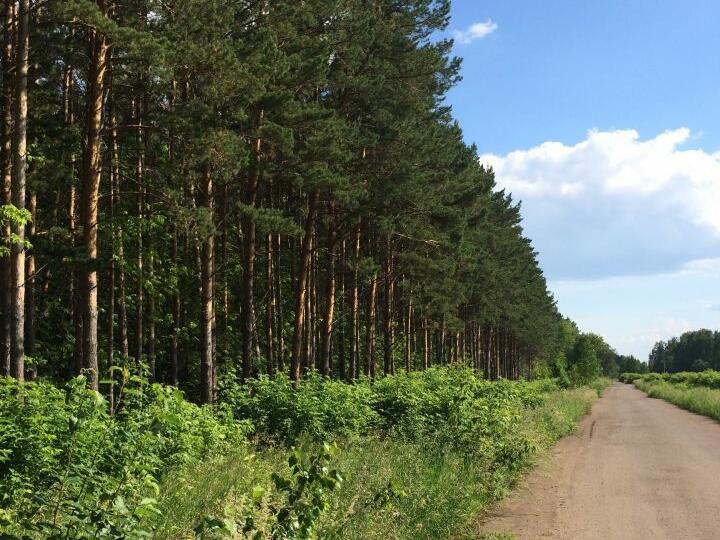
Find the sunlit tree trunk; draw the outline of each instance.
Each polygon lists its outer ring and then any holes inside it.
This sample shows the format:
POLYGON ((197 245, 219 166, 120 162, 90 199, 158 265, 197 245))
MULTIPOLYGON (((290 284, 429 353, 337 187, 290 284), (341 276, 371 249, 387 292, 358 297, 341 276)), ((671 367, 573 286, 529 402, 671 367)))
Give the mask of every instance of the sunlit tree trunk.
POLYGON ((302 243, 300 257, 300 264, 295 301, 295 312, 293 342, 292 341, 291 376, 295 383, 299 382, 301 374, 301 359, 303 340, 303 330, 306 318, 305 308, 307 292, 307 284, 310 267, 312 239, 314 233, 317 209, 319 198, 319 191, 316 187, 308 196, 308 213, 305 226, 305 231, 302 243))
POLYGON ((349 378, 353 379, 357 377, 359 373, 360 355, 360 332, 359 309, 359 265, 361 241, 361 223, 356 226, 353 249, 353 265, 350 314, 351 344, 349 374, 349 378))
POLYGON ((136 216, 137 220, 136 229, 136 270, 137 276, 136 280, 135 317, 135 335, 134 352, 135 360, 139 365, 142 361, 143 354, 144 330, 143 325, 144 281, 143 233, 144 211, 144 141, 140 102, 136 99, 134 107, 134 116, 137 124, 136 143, 135 178, 136 196, 136 216))
MULTIPOLYGON (((202 240, 200 252, 200 275, 201 311, 200 344, 201 361, 200 378, 201 402, 206 403, 214 402, 213 331, 213 279, 214 257, 214 232, 202 240)), ((208 164, 203 172, 201 185, 198 193, 200 206, 204 207, 210 219, 213 217, 214 201, 212 175, 208 164)))
MULTIPOLYGON (((18 4, 17 23, 17 38, 13 148, 12 203, 17 209, 25 209, 26 187, 28 91, 30 0, 20 0, 18 4)), ((14 224, 12 228, 17 240, 11 247, 11 287, 12 301, 11 332, 11 374, 20 381, 24 380, 25 347, 24 338, 25 280, 25 224, 14 224)))
POLYGON ((320 371, 323 376, 329 376, 331 368, 331 349, 334 319, 336 284, 335 267, 337 235, 334 227, 331 222, 328 227, 327 250, 328 254, 326 302, 326 310, 324 316, 322 332, 322 341, 321 362, 320 371))
POLYGON ((274 353, 273 327, 274 325, 275 299, 273 276, 273 233, 268 233, 266 239, 266 275, 267 301, 265 327, 266 334, 267 356, 267 367, 268 375, 273 376, 276 369, 274 353))
POLYGON ((407 305, 405 335, 405 368, 408 373, 411 369, 412 349, 412 345, 413 341, 412 336, 413 332, 413 312, 412 297, 409 295, 407 305))
MULTIPOLYGON (((34 250, 30 249, 27 253, 26 258, 26 291, 25 314, 24 328, 25 350, 26 355, 32 358, 35 354, 35 304, 36 264, 34 250)), ((26 229, 26 236, 32 244, 36 228, 35 224, 37 217, 37 193, 33 191, 30 195, 28 203, 28 210, 31 216, 31 220, 26 229)), ((26 369, 29 378, 36 378, 36 371, 34 367, 31 371, 26 369)))
POLYGON ((284 372, 285 366, 285 357, 286 353, 285 349, 284 330, 284 315, 282 289, 281 274, 280 270, 281 266, 281 237, 279 233, 275 237, 275 253, 276 269, 274 272, 274 285, 273 290, 275 309, 277 329, 276 331, 277 337, 277 360, 279 369, 284 372))
MULTIPOLYGON (((254 277, 256 238, 256 229, 255 218, 251 215, 246 215, 243 219, 243 279, 241 317, 242 347, 242 378, 248 378, 252 376, 253 360, 254 302, 254 277)), ((258 136, 254 141, 253 146, 252 169, 246 183, 244 202, 248 207, 254 207, 257 199, 261 170, 261 157, 262 141, 258 136)), ((257 127, 261 125, 264 115, 262 110, 258 117, 257 127)))
POLYGON ((394 374, 394 368, 393 350, 394 342, 393 311, 394 291, 393 260, 391 239, 388 237, 386 241, 385 267, 384 270, 384 307, 383 324, 384 340, 383 369, 385 375, 394 374))

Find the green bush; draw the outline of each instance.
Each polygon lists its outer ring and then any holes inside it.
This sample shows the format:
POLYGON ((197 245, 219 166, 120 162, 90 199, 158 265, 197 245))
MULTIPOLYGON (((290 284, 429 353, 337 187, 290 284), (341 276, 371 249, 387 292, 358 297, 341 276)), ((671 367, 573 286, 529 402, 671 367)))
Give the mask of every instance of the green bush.
POLYGON ((635 373, 631 373, 627 372, 619 375, 618 380, 623 383, 632 384, 635 380, 648 375, 647 374, 635 373))
MULTIPOLYGON (((301 520, 306 533, 318 525, 316 511, 341 511, 342 503, 323 498, 330 494, 312 489, 310 500, 304 494, 308 485, 329 488, 334 476, 326 474, 328 458, 290 471, 278 466, 278 447, 257 448, 273 462, 266 462, 243 445, 252 429, 263 440, 293 443, 298 439, 309 439, 311 449, 324 440, 340 439, 342 444, 359 452, 355 457, 369 467, 380 466, 381 456, 364 455, 363 444, 388 445, 398 451, 392 463, 407 457, 406 452, 426 456, 421 469, 441 477, 423 480, 432 491, 425 494, 409 483, 414 465, 394 481, 395 471, 377 470, 370 489, 354 495, 361 498, 339 518, 344 534, 367 515, 392 511, 385 504, 392 500, 408 519, 421 509, 412 501, 394 500, 406 488, 429 500, 446 492, 463 475, 472 471, 479 501, 496 497, 540 448, 570 430, 596 394, 592 389, 561 391, 556 380, 490 382, 465 368, 438 368, 371 381, 364 379, 350 385, 311 374, 296 389, 285 376, 222 385, 222 405, 215 408, 193 406, 174 388, 150 384, 126 370, 119 370, 114 411, 100 394, 87 389, 85 378, 76 378, 62 388, 43 382, 21 384, 11 379, 0 379, 0 538, 92 537, 127 538, 154 536, 173 538, 193 531, 207 538, 219 536, 243 523, 257 530, 291 530, 301 520), (220 519, 229 496, 236 498, 236 512, 227 519, 220 519), (159 496, 163 485, 174 492, 159 496), (447 464, 461 468, 449 475, 447 464), (275 486, 268 482, 274 472, 275 486)), ((449 530, 442 519, 427 531, 449 530)))
POLYGON ((631 383, 640 380, 649 383, 668 382, 674 384, 680 384, 692 387, 705 387, 709 388, 720 389, 720 372, 713 370, 707 370, 699 372, 655 373, 640 374, 630 373, 621 374, 620 381, 631 383))
POLYGON ((532 381, 487 381, 468 368, 434 368, 419 372, 403 373, 373 381, 365 379, 349 384, 313 375, 302 381, 296 389, 284 375, 273 379, 261 378, 242 385, 230 382, 223 385, 221 395, 238 418, 251 420, 262 440, 282 440, 289 445, 302 438, 318 441, 366 434, 374 431, 411 440, 422 440, 440 447, 462 449, 466 452, 488 456, 492 461, 509 466, 523 460, 523 456, 531 451, 530 443, 518 435, 515 428, 525 410, 539 406, 550 392, 558 390, 558 383, 552 380, 532 381))
POLYGON ((367 383, 349 384, 325 378, 312 373, 295 389, 286 374, 278 374, 274 379, 262 377, 243 385, 232 380, 222 381, 220 396, 237 418, 250 420, 255 427, 257 433, 271 439, 291 443, 304 436, 319 441, 365 433, 377 426, 379 418, 373 408, 373 395, 367 383))
POLYGON ((95 536, 116 538, 142 534, 139 523, 149 514, 154 513, 159 479, 169 469, 244 442, 250 424, 234 422, 227 413, 216 415, 211 409, 198 407, 186 401, 178 390, 158 385, 149 385, 124 369, 115 411, 110 411, 103 396, 86 388, 86 380, 80 376, 60 389, 48 383, 19 383, 9 378, 0 379, 0 532, 10 538, 20 536, 85 538, 95 536))

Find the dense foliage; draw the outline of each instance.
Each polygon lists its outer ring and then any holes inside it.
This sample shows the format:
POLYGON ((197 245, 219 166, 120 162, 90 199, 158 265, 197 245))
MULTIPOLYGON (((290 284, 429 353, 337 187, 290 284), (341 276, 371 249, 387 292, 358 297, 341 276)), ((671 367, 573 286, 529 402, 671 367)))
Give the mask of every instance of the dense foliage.
MULTIPOLYGON (((342 398, 338 391, 322 393, 311 387, 344 383, 308 379, 301 384, 296 393, 307 383, 312 399, 303 399, 298 414, 277 405, 288 401, 277 396, 292 393, 291 385, 279 379, 256 382, 264 397, 256 401, 237 402, 246 411, 261 411, 263 402, 288 423, 297 426, 300 439, 308 442, 305 456, 322 455, 324 446, 311 442, 319 434, 342 433, 335 456, 326 470, 338 469, 342 482, 331 481, 332 495, 325 491, 319 503, 321 518, 313 523, 320 538, 354 539, 455 537, 461 532, 472 538, 472 521, 479 511, 504 493, 540 451, 549 447, 557 438, 571 431, 609 381, 597 380, 597 392, 588 388, 558 391, 557 381, 543 380, 532 382, 486 382, 467 369, 431 369, 422 373, 400 374, 382 379, 376 384, 356 383, 370 390, 342 398), (351 410, 342 406, 345 398, 357 403, 358 395, 372 405, 357 416, 367 419, 369 410, 377 411, 369 432, 366 423, 355 422, 363 436, 347 435, 351 410), (346 411, 336 428, 330 416, 299 423, 298 418, 309 418, 311 410, 330 410, 335 407, 346 411), (326 396, 327 403, 312 403, 326 396)), ((268 508, 286 508, 285 494, 295 461, 289 470, 283 467, 273 444, 258 452, 253 460, 242 466, 237 458, 221 459, 183 472, 170 483, 190 490, 182 497, 174 493, 162 507, 169 510, 173 519, 163 519, 160 538, 175 538, 192 529, 197 515, 215 516, 212 521, 225 531, 237 531, 247 524, 248 508, 258 510, 252 514, 255 530, 270 535, 276 522, 268 508), (267 480, 274 473, 282 475, 284 489, 278 490, 275 481, 267 480), (218 496, 214 502, 207 497, 210 491, 218 496)), ((275 430, 279 424, 266 423, 266 414, 258 415, 259 430, 275 430)), ((266 433, 261 440, 285 437, 266 433)), ((313 476, 308 467, 304 474, 313 476)))
MULTIPOLYGON (((335 488, 342 490, 343 472, 331 472, 333 449, 327 446, 306 453, 294 448, 287 472, 275 458, 269 463, 272 472, 263 473, 247 446, 247 436, 254 432, 260 441, 281 440, 289 444, 311 444, 311 448, 330 438, 340 438, 344 448, 362 447, 379 437, 387 444, 421 448, 433 455, 458 456, 491 473, 493 481, 503 485, 529 463, 536 451, 571 429, 590 402, 564 417, 551 404, 562 393, 554 380, 486 382, 470 369, 431 369, 421 372, 391 376, 374 383, 368 380, 350 384, 319 377, 305 379, 296 390, 286 377, 266 378, 226 390, 227 407, 213 409, 188 403, 177 389, 147 382, 123 369, 117 375, 116 401, 112 409, 100 393, 87 389, 81 376, 60 388, 45 382, 23 383, 3 377, 0 388, 0 530, 7 536, 86 538, 92 536, 123 538, 153 534, 163 527, 189 524, 211 536, 242 529, 264 531, 274 538, 312 538, 322 513, 343 505, 330 494, 335 488), (214 517, 223 508, 205 504, 175 524, 164 521, 163 513, 172 512, 163 502, 165 478, 193 474, 205 459, 214 464, 226 454, 238 463, 222 467, 244 467, 246 479, 256 477, 255 484, 245 484, 230 521, 214 517)), ((403 485, 375 485, 362 512, 379 511, 402 495, 403 485)), ((200 500, 213 494, 185 493, 185 487, 170 482, 171 496, 187 504, 186 497, 200 500)), ((358 517, 348 509, 347 519, 323 526, 339 530, 358 517)), ((487 479, 475 478, 486 502, 492 498, 487 479)), ((227 499, 231 486, 225 486, 215 505, 227 499)))
POLYGON ((553 358, 539 367, 536 374, 557 378, 562 386, 567 386, 588 384, 601 375, 612 378, 617 378, 620 373, 634 371, 647 371, 647 365, 639 361, 633 356, 620 355, 599 335, 592 333, 581 333, 576 324, 568 319, 562 319, 560 327, 560 335, 557 355, 553 358))
POLYGON ((529 240, 523 234, 519 204, 496 187, 493 172, 480 165, 476 149, 467 145, 443 98, 459 78, 460 60, 451 56, 452 42, 443 38, 450 8, 447 0, 334 0, 251 2, 240 0, 156 1, 31 0, 21 14, 6 0, 4 33, 8 46, 3 72, 6 152, 2 155, 5 204, 5 245, 15 246, 3 261, 0 371, 18 378, 44 376, 65 380, 84 370, 93 389, 120 359, 131 358, 149 366, 151 379, 179 386, 194 400, 214 402, 219 379, 232 375, 245 379, 283 371, 295 382, 312 369, 345 380, 464 361, 489 377, 517 378, 559 356, 562 324, 529 240), (23 55, 12 46, 26 36, 14 21, 26 15, 33 54, 29 73, 27 126, 12 114, 22 97, 13 89, 23 78, 23 55), (28 161, 9 143, 15 125, 31 149, 28 161), (23 189, 12 185, 13 174, 23 172, 23 189))
POLYGON ((187 402, 177 389, 158 385, 142 386, 142 379, 120 373, 118 400, 111 411, 102 395, 86 388, 86 380, 80 376, 61 388, 45 383, 21 383, 9 378, 0 378, 0 532, 44 538, 121 538, 139 531, 139 522, 156 511, 156 498, 160 479, 167 471, 187 463, 193 463, 213 452, 220 452, 245 444, 249 425, 187 402))
POLYGON ((307 379, 295 390, 287 378, 280 376, 273 379, 264 378, 230 388, 221 394, 238 418, 248 418, 261 436, 293 442, 302 437, 318 441, 363 434, 378 430, 411 439, 432 437, 443 438, 444 445, 482 446, 484 438, 479 430, 487 430, 488 434, 499 436, 499 418, 505 418, 504 424, 510 428, 517 419, 519 408, 537 405, 545 392, 558 389, 556 382, 545 380, 532 382, 486 381, 470 369, 448 369, 432 368, 421 372, 402 373, 395 376, 381 379, 373 384, 367 379, 351 385, 314 376, 307 379))
POLYGON ((679 337, 673 338, 667 341, 660 341, 655 344, 649 357, 649 366, 651 371, 658 372, 665 372, 702 371, 708 369, 720 370, 720 331, 714 331, 703 329, 684 333, 679 337))
POLYGON ((628 383, 632 383, 638 380, 653 384, 660 382, 666 382, 674 384, 680 384, 688 386, 698 386, 717 389, 720 389, 720 372, 712 370, 706 370, 701 372, 654 373, 623 373, 620 377, 620 381, 628 383))

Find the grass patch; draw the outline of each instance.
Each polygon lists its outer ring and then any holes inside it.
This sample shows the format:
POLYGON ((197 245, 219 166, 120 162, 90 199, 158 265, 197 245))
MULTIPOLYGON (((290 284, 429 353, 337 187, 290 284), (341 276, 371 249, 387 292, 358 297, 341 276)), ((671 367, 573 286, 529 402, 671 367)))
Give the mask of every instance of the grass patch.
POLYGON ((637 379, 635 383, 636 387, 647 393, 649 397, 663 399, 689 411, 710 417, 720 422, 720 390, 701 386, 689 386, 685 384, 675 384, 663 381, 659 382, 637 379))
MULTIPOLYGON (((607 384, 603 382, 590 388, 550 391, 544 394, 541 401, 527 406, 514 425, 506 448, 502 447, 494 453, 472 452, 448 443, 446 434, 435 438, 431 435, 411 439, 394 434, 354 437, 343 440, 332 466, 342 472, 345 480, 332 495, 330 505, 318 523, 317 534, 319 538, 351 540, 398 539, 477 538, 476 522, 478 514, 490 504, 505 495, 529 467, 561 437, 573 431, 577 423, 589 410, 607 384), (507 454, 516 446, 525 449, 516 454, 507 454)), ((286 451, 281 447, 269 447, 253 455, 243 450, 189 467, 169 476, 162 486, 163 498, 158 502, 163 515, 154 525, 157 538, 194 538, 194 529, 202 516, 219 515, 235 519, 248 513, 251 490, 260 486, 266 494, 265 508, 279 503, 270 483, 271 473, 286 474, 286 451)), ((256 525, 268 516, 254 513, 256 525)), ((510 539, 514 536, 502 534, 485 538, 510 539)))

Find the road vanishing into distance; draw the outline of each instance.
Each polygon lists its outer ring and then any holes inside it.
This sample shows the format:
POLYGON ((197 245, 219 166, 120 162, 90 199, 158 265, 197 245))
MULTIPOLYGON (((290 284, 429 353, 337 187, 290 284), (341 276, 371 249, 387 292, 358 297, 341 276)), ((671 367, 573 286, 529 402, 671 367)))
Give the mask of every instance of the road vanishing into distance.
POLYGON ((662 400, 649 398, 631 385, 615 383, 605 393, 579 427, 577 433, 560 441, 549 460, 529 475, 524 486, 516 494, 501 502, 480 523, 481 533, 500 532, 514 533, 519 540, 556 539, 579 540, 632 540, 636 539, 703 540, 720 539, 720 424, 710 419, 684 411, 662 400))

